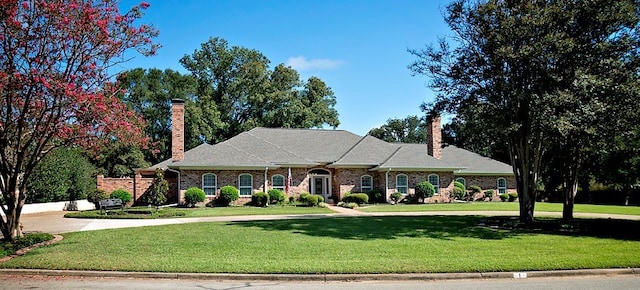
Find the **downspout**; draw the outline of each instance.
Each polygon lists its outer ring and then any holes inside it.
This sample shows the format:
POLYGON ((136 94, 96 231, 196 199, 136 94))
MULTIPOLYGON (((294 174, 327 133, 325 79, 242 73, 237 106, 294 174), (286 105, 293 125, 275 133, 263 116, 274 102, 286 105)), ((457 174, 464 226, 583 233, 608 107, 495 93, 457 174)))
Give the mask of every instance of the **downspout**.
POLYGON ((264 177, 263 192, 267 193, 267 183, 268 173, 267 173, 268 171, 268 167, 265 167, 264 177))
POLYGON ((389 198, 388 191, 389 185, 388 181, 389 173, 391 168, 387 168, 389 169, 385 172, 385 199, 387 203, 389 202, 389 198))
POLYGON ((180 190, 181 184, 181 175, 179 171, 172 169, 167 167, 166 171, 174 172, 178 175, 177 184, 177 196, 178 200, 177 201, 178 205, 180 205, 181 199, 181 194, 180 190))

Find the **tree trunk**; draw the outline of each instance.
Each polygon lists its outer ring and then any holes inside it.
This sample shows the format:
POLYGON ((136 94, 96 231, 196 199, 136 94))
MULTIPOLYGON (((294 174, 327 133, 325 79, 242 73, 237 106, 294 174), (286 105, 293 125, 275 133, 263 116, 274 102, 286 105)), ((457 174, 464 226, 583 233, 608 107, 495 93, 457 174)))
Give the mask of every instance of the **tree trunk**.
POLYGON ((540 144, 537 139, 520 137, 512 140, 509 145, 512 164, 516 180, 519 205, 520 223, 529 224, 534 221, 534 210, 537 191, 538 174, 539 168, 540 158, 542 151, 540 144))
POLYGON ((562 183, 564 197, 563 206, 563 215, 562 217, 563 221, 567 222, 573 219, 574 203, 578 187, 578 172, 580 168, 580 164, 581 158, 580 153, 582 149, 575 145, 573 147, 569 147, 561 158, 563 158, 564 162, 562 170, 563 184, 562 183))
POLYGON ((4 238, 4 240, 11 241, 23 236, 22 230, 20 222, 21 211, 25 201, 24 186, 17 187, 17 182, 9 182, 8 186, 4 188, 9 188, 7 194, 3 193, 4 201, 2 205, 2 209, 5 215, 5 216, 1 218, 0 229, 4 238))

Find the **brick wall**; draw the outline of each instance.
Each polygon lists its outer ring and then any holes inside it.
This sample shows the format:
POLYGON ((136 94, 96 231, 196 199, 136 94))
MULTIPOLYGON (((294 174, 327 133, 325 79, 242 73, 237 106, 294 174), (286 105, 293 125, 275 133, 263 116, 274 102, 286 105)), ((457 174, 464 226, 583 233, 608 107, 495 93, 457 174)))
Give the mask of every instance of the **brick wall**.
MULTIPOLYGON (((109 194, 115 190, 120 189, 124 189, 131 193, 133 198, 134 203, 143 203, 142 196, 152 184, 154 177, 140 174, 136 174, 133 178, 129 177, 123 178, 108 178, 101 175, 97 175, 97 189, 103 190, 109 194)), ((177 177, 165 176, 165 178, 169 184, 169 191, 167 194, 167 203, 173 203, 177 202, 177 177)))

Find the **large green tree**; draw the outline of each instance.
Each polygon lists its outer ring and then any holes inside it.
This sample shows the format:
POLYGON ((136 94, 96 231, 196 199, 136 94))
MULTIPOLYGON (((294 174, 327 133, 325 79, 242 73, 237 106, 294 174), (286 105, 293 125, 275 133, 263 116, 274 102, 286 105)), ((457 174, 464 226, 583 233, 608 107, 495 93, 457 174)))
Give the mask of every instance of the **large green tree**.
POLYGON ((563 187, 567 193, 564 216, 572 212, 573 198, 577 189, 577 173, 583 160, 580 154, 594 137, 601 136, 624 119, 618 114, 623 106, 634 106, 627 100, 637 97, 634 87, 637 71, 637 3, 631 0, 610 2, 605 0, 585 1, 568 0, 552 1, 504 1, 500 0, 470 1, 458 0, 447 6, 446 21, 454 33, 453 45, 444 38, 439 46, 410 51, 418 58, 410 67, 415 74, 426 74, 432 78, 430 86, 438 92, 437 101, 426 106, 431 114, 439 112, 464 113, 464 108, 475 108, 482 120, 506 141, 517 184, 520 206, 520 220, 525 223, 533 221, 539 174, 545 149, 557 145, 563 153, 555 157, 563 157, 563 187))
MULTIPOLYGON (((163 70, 138 68, 119 74, 118 82, 123 92, 122 99, 129 107, 140 114, 147 121, 145 131, 150 138, 152 150, 137 149, 144 153, 145 159, 153 164, 169 159, 171 155, 171 100, 177 98, 187 101, 189 109, 193 107, 192 103, 196 90, 196 81, 193 76, 184 74, 168 69, 163 70)), ((187 117, 186 123, 191 123, 190 117, 194 116, 190 113, 187 117)))
POLYGON ((334 107, 336 102, 333 92, 323 81, 316 77, 312 77, 303 82, 295 70, 280 64, 272 70, 269 68, 270 60, 259 51, 237 46, 230 46, 224 39, 212 38, 191 55, 186 55, 179 61, 197 79, 197 91, 190 104, 187 102, 185 130, 187 148, 195 147, 203 142, 218 143, 256 126, 295 128, 307 128, 327 126, 335 127, 339 125, 338 114, 334 107))
POLYGON ((415 115, 413 116, 408 116, 403 119, 396 118, 387 120, 386 124, 376 128, 371 129, 367 134, 380 139, 389 142, 416 143, 426 143, 426 126, 423 120, 415 115))

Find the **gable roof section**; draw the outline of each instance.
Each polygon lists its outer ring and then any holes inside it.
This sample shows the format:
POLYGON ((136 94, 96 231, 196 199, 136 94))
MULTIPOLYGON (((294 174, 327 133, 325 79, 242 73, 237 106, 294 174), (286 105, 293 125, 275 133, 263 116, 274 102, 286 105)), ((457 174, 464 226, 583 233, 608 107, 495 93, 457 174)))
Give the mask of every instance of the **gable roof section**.
POLYGON ((362 137, 347 131, 339 130, 305 129, 289 129, 267 128, 255 128, 247 132, 247 133, 275 145, 279 148, 285 151, 306 159, 312 162, 323 164, 329 164, 334 162, 357 143, 362 137))
POLYGON ((259 157, 224 143, 215 145, 203 144, 185 153, 185 158, 181 161, 170 163, 169 167, 185 169, 209 169, 214 168, 223 169, 252 168, 261 169, 278 167, 259 157))
POLYGON ((442 148, 442 160, 452 164, 460 165, 463 168, 456 172, 456 175, 499 175, 514 176, 513 171, 510 165, 478 154, 452 145, 442 148))
POLYGON ((390 157, 373 170, 387 171, 385 170, 405 170, 409 171, 414 170, 449 171, 459 170, 460 166, 453 165, 428 155, 426 144, 413 144, 397 143, 398 148, 390 157))
POLYGON ((328 167, 345 167, 362 166, 369 167, 376 166, 381 164, 398 149, 398 146, 381 140, 377 138, 368 135, 364 137, 344 154, 341 158, 328 167))

